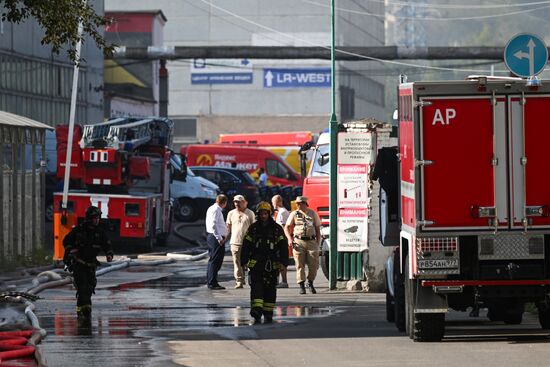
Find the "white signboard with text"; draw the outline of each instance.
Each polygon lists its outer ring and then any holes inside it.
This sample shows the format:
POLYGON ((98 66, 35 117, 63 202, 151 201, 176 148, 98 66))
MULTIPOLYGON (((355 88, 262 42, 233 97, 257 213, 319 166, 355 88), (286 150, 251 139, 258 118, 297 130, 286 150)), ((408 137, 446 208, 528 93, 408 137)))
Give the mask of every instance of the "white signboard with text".
POLYGON ((358 252, 367 250, 368 246, 368 208, 343 208, 338 210, 338 218, 337 222, 338 230, 338 251, 343 252, 358 252))
POLYGON ((337 229, 338 235, 337 248, 339 252, 360 252, 368 249, 368 223, 371 192, 371 185, 369 177, 371 167, 374 163, 376 146, 375 135, 369 132, 347 132, 338 134, 338 148, 337 187, 338 195, 337 200, 338 210, 337 229))
POLYGON ((338 208, 361 207, 367 207, 369 203, 368 190, 368 167, 365 163, 364 165, 338 164, 338 208))
POLYGON ((338 133, 338 164, 374 164, 375 153, 373 147, 375 144, 373 133, 353 132, 346 133, 338 133))

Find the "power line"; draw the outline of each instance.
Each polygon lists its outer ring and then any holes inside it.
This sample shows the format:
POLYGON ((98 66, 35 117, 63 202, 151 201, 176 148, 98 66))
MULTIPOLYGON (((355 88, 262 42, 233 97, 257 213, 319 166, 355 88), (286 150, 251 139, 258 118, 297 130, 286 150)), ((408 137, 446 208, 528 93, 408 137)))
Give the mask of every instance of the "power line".
MULTIPOLYGON (((465 17, 435 17, 425 16, 411 17, 392 15, 395 19, 410 20, 435 21, 453 21, 491 19, 515 15, 532 12, 544 9, 550 8, 550 5, 546 5, 540 7, 529 9, 514 11, 506 13, 486 15, 482 15, 465 17)), ((336 7, 337 11, 350 13, 359 15, 363 15, 381 18, 386 18, 386 14, 379 14, 363 11, 336 7)), ((311 0, 301 0, 302 2, 321 7, 330 9, 330 5, 316 2, 311 0)))
POLYGON ((469 10, 472 9, 501 9, 519 7, 526 7, 530 6, 539 5, 550 4, 550 0, 525 3, 511 4, 482 4, 460 5, 452 4, 427 4, 423 3, 394 1, 378 0, 363 0, 363 1, 375 3, 381 3, 386 5, 409 6, 414 6, 420 8, 445 9, 469 10))
MULTIPOLYGON (((353 56, 367 60, 377 61, 382 63, 396 65, 425 69, 429 70, 452 71, 479 73, 481 74, 490 72, 486 70, 470 69, 462 69, 448 68, 415 64, 389 60, 385 60, 338 49, 335 49, 336 52, 353 56)), ((207 2, 207 0, 199 0, 213 8, 250 24, 252 24, 262 29, 273 32, 293 41, 297 40, 309 45, 319 47, 330 50, 330 47, 323 45, 316 44, 307 40, 296 37, 261 24, 253 21, 214 4, 207 2)), ((503 73, 507 73, 507 71, 501 70, 494 72, 503 73)))

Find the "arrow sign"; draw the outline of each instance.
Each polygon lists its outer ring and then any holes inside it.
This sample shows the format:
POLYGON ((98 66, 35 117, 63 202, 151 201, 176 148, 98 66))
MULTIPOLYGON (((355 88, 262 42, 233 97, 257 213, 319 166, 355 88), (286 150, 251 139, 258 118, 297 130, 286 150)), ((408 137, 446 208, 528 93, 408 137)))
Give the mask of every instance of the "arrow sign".
POLYGON ((511 39, 505 48, 504 57, 506 65, 511 72, 522 77, 531 77, 536 75, 543 71, 548 58, 548 51, 545 44, 539 37, 528 34, 520 34, 511 39))
POLYGON ((265 74, 265 78, 266 86, 268 87, 272 87, 273 83, 273 77, 274 77, 272 72, 270 71, 269 71, 265 74))

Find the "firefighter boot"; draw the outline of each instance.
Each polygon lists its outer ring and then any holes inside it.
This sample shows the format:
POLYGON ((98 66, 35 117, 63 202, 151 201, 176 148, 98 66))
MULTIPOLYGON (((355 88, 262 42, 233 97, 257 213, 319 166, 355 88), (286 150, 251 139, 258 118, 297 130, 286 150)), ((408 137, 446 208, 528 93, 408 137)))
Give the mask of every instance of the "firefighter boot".
POLYGON ((299 284, 300 288, 299 294, 306 294, 306 291, 304 282, 300 282, 299 284))
POLYGON ((264 324, 271 324, 273 321, 273 316, 268 314, 264 314, 264 324))
POLYGON ((313 284, 313 281, 309 280, 308 282, 308 286, 310 290, 310 291, 312 294, 316 294, 317 293, 315 288, 313 284))
POLYGON ((254 325, 258 324, 262 324, 261 323, 262 312, 261 309, 252 308, 250 312, 250 314, 253 318, 254 319, 253 322, 254 325))
POLYGON ((87 332, 88 329, 91 329, 91 308, 83 308, 85 309, 78 310, 77 313, 77 326, 79 331, 79 335, 82 331, 83 335, 88 335, 87 332))

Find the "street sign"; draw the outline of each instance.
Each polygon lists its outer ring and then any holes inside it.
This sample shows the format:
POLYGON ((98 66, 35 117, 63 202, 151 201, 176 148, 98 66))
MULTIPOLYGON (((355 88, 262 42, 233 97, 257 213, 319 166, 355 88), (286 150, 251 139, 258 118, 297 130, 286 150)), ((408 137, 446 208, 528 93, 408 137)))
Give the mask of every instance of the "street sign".
POLYGON ((263 75, 264 83, 264 88, 329 88, 331 85, 331 75, 330 68, 316 68, 298 69, 276 68, 266 68, 263 75))
POLYGON ((540 37, 530 34, 519 34, 512 38, 505 47, 504 56, 505 63, 509 70, 516 75, 522 77, 529 77, 534 76, 543 71, 548 59, 548 51, 544 42, 540 37))
POLYGON ((216 60, 198 59, 194 59, 191 65, 191 84, 197 85, 198 84, 252 84, 253 80, 253 74, 252 63, 246 59, 220 59, 216 60))

